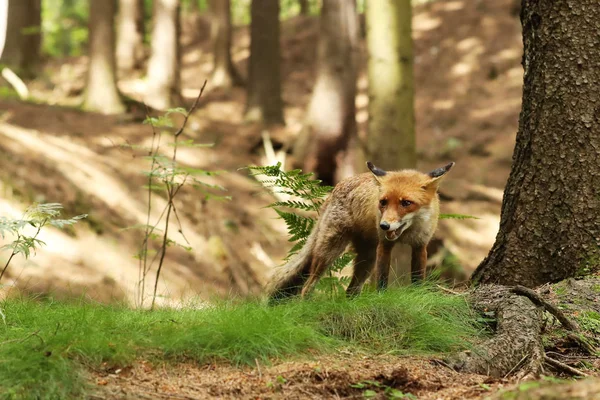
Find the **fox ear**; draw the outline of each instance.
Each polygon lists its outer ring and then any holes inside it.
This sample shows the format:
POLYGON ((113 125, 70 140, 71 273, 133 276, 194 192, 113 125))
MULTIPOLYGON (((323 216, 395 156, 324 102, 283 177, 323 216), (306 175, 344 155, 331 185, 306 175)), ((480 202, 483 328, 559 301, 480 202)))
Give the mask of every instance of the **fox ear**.
POLYGON ((437 188, 439 182, 445 175, 454 165, 456 163, 452 162, 440 168, 438 168, 432 171, 427 174, 431 179, 424 187, 425 189, 430 188, 437 188))
POLYGON ((380 178, 386 175, 387 173, 386 171, 379 168, 375 166, 372 162, 368 161, 366 162, 367 166, 370 170, 378 182, 380 182, 380 178))

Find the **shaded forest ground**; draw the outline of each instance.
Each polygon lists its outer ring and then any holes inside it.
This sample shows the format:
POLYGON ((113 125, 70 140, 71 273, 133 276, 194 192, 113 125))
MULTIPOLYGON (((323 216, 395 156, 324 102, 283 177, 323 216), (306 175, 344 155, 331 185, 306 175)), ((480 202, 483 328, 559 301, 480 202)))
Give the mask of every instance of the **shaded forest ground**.
MULTIPOLYGON (((68 214, 89 213, 88 220, 70 232, 47 231, 42 238, 49 245, 28 262, 14 263, 8 275, 26 290, 88 295, 101 300, 132 299, 137 273, 137 261, 133 258, 141 239, 134 231, 121 229, 145 222, 144 170, 148 168, 143 152, 135 152, 123 145, 149 145, 151 129, 140 123, 144 112, 137 107, 128 115, 112 117, 84 113, 75 108, 83 92, 86 58, 49 61, 41 78, 27 84, 39 104, 0 100, 0 136, 2 196, 0 203, 1 212, 16 215, 31 201, 63 202, 68 214)), ((443 212, 476 215, 479 220, 443 221, 438 232, 446 250, 432 258, 451 267, 461 264, 463 278, 479 263, 492 245, 498 225, 502 190, 509 171, 519 111, 522 79, 520 25, 507 0, 492 2, 460 1, 435 2, 416 7, 414 19, 417 137, 420 169, 427 170, 453 159, 457 165, 442 189, 443 212)), ((237 169, 252 163, 263 163, 261 127, 243 122, 245 90, 215 91, 208 89, 184 136, 199 142, 216 144, 211 148, 180 151, 181 162, 197 168, 228 171, 210 181, 224 186, 233 200, 228 202, 206 201, 191 191, 180 196, 183 230, 194 250, 189 253, 177 250, 171 251, 160 290, 166 301, 198 296, 203 298, 228 293, 258 293, 273 266, 277 265, 287 249, 283 228, 270 210, 260 209, 271 200, 255 182, 237 169)), ((315 44, 318 33, 318 19, 296 17, 282 23, 283 74, 286 127, 270 131, 277 145, 290 146, 299 130, 314 80, 315 44)), ((185 24, 182 76, 184 95, 191 101, 210 71, 211 61, 207 20, 195 25, 185 24)), ((236 29, 232 55, 239 70, 245 73, 249 46, 248 30, 244 27, 236 29)), ((367 98, 364 56, 357 101, 360 136, 365 139, 367 98)), ((127 96, 143 101, 144 82, 139 75, 121 77, 119 86, 127 96)), ((153 208, 160 210, 160 197, 153 208)))

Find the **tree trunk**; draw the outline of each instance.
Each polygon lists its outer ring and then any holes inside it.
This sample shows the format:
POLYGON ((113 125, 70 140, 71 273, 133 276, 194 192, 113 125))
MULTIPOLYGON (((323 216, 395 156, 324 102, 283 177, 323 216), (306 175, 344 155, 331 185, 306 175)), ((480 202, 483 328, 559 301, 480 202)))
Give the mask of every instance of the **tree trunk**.
POLYGON ((118 26, 117 33, 117 47, 116 51, 118 68, 125 72, 129 72, 139 67, 144 57, 144 45, 143 43, 145 31, 144 26, 144 2, 139 0, 119 0, 118 26))
MULTIPOLYGON (((366 159, 385 169, 416 168, 416 153, 414 109, 413 50, 411 32, 411 19, 412 9, 410 0, 378 0, 365 2, 366 38, 368 54, 368 94, 369 98, 368 111, 369 116, 367 141, 363 146, 366 159)), ((390 279, 397 281, 410 281, 410 262, 411 252, 408 246, 395 246, 392 255, 392 267, 390 279)))
POLYGON ((416 164, 416 147, 415 143, 413 57, 413 50, 411 32, 411 0, 379 0, 366 3, 366 18, 368 55, 369 103, 368 140, 366 144, 367 158, 384 169, 414 168, 416 164))
POLYGON ((119 95, 116 83, 115 62, 115 43, 114 18, 116 9, 114 0, 90 0, 89 35, 89 60, 86 89, 83 107, 88 110, 111 114, 124 112, 124 106, 119 95))
POLYGON ((241 79, 234 67, 231 57, 232 29, 230 5, 230 0, 210 0, 209 4, 211 15, 211 37, 213 45, 213 69, 210 83, 211 87, 215 88, 219 87, 226 88, 241 84, 241 79))
POLYGON ((2 60, 2 55, 4 50, 6 39, 8 19, 8 0, 0 0, 0 60, 2 60))
POLYGON ((179 19, 180 5, 179 0, 154 0, 154 19, 151 42, 152 54, 148 64, 148 71, 147 76, 148 88, 145 101, 155 109, 164 110, 178 106, 182 101, 180 90, 180 48, 179 43, 180 23, 179 19))
POLYGON ((248 82, 248 93, 246 109, 246 119, 252 121, 260 121, 268 125, 284 123, 283 114, 283 107, 281 95, 280 52, 279 0, 253 0, 251 6, 251 37, 248 82))
POLYGON ((600 3, 596 0, 567 1, 563 0, 544 2, 524 0, 522 4, 524 86, 521 112, 511 172, 506 187, 502 206, 500 228, 496 241, 488 256, 478 267, 471 278, 476 283, 520 284, 531 287, 561 280, 589 268, 600 267, 600 56, 600 37, 597 24, 600 19, 600 3))
POLYGON ((300 10, 300 15, 309 15, 309 11, 310 9, 309 4, 309 0, 299 0, 300 10))
POLYGON ((346 149, 349 139, 356 134, 355 104, 358 48, 358 23, 355 0, 323 0, 321 13, 320 32, 317 50, 317 78, 308 110, 304 128, 294 149, 295 158, 302 162, 301 166, 304 171, 312 171, 326 184, 335 184, 340 153, 346 149))
POLYGON ((41 0, 20 0, 18 1, 9 1, 8 14, 8 23, 6 41, 2 63, 7 65, 23 78, 34 78, 39 62, 41 39, 41 0))

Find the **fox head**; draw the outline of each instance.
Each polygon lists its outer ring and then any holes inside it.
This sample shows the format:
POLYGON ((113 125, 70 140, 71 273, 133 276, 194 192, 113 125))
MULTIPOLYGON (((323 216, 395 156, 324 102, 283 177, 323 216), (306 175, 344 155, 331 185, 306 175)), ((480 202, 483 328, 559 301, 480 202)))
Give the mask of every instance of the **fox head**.
POLYGON ((385 233, 386 240, 394 241, 400 237, 416 220, 427 221, 435 211, 430 208, 431 203, 437 198, 438 185, 442 178, 453 166, 454 161, 442 167, 425 174, 415 170, 385 171, 375 166, 372 162, 367 162, 368 167, 375 177, 379 187, 379 202, 378 206, 380 214, 379 226, 385 233))

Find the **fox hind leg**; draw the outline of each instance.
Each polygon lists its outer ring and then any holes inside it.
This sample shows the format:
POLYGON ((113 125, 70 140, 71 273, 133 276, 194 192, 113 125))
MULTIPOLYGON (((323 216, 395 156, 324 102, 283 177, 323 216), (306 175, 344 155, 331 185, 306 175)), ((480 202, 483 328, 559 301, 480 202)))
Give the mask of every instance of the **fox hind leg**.
POLYGON ((359 294, 365 282, 372 272, 376 259, 376 252, 377 244, 378 243, 359 239, 357 239, 352 241, 357 254, 354 262, 352 279, 346 291, 347 297, 353 297, 359 294))
POLYGON ((349 241, 346 237, 340 234, 332 232, 332 233, 324 237, 317 241, 313 254, 312 262, 310 270, 310 274, 308 279, 302 288, 301 297, 305 298, 314 288, 323 274, 331 265, 344 251, 349 241))

